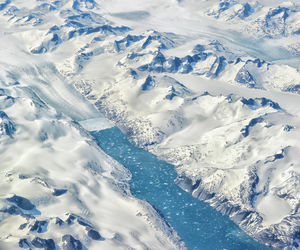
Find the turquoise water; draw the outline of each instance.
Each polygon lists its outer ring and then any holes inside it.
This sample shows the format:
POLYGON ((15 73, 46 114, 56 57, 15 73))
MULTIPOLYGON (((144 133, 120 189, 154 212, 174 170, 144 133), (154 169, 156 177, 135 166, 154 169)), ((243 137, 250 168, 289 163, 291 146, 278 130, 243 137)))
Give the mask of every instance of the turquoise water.
POLYGON ((207 205, 207 204, 196 199, 178 187, 173 181, 176 177, 176 173, 173 166, 159 159, 152 154, 141 149, 137 148, 130 143, 127 138, 117 127, 104 130, 91 132, 101 148, 109 155, 115 159, 131 171, 132 177, 130 184, 132 194, 137 198, 148 201, 178 233, 185 243, 188 249, 233 249, 245 250, 256 249, 270 249, 256 242, 237 227, 228 217, 224 216, 207 205))

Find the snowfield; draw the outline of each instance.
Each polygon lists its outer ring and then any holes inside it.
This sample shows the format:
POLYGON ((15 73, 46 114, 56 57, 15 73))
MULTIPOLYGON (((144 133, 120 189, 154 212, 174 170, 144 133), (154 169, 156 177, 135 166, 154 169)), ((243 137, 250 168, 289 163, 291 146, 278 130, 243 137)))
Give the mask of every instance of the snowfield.
POLYGON ((277 248, 300 249, 300 149, 299 145, 300 133, 300 63, 300 5, 295 1, 193 0, 169 1, 106 0, 42 1, 26 1, 4 1, 0 4, 1 18, 0 98, 1 202, 0 239, 6 244, 18 244, 20 239, 24 238, 23 244, 33 244, 36 230, 49 230, 49 238, 61 245, 76 240, 66 235, 78 235, 83 245, 97 249, 97 244, 109 248, 185 248, 177 234, 169 228, 150 206, 131 197, 127 183, 130 173, 100 150, 86 131, 98 130, 117 125, 134 144, 175 165, 178 176, 175 181, 182 189, 229 217, 246 232, 261 243, 277 248), (80 226, 81 217, 89 220, 86 227, 80 226), (71 226, 60 227, 57 217, 71 226), (90 240, 96 233, 99 242, 90 240), (86 238, 82 236, 79 230, 86 230, 86 238), (88 103, 78 92, 88 99, 88 103))

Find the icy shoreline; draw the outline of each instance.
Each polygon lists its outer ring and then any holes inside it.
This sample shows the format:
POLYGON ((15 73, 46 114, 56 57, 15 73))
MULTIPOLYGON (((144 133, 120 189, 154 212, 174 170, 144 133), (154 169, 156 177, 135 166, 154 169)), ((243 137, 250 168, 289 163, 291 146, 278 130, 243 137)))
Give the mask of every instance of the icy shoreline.
MULTIPOLYGON (((262 226, 263 219, 261 215, 252 207, 248 205, 254 195, 250 188, 256 186, 257 176, 254 170, 250 170, 254 176, 250 176, 249 183, 244 180, 245 193, 247 192, 249 196, 248 200, 244 200, 244 203, 235 203, 235 201, 229 199, 223 194, 218 194, 218 192, 213 189, 211 185, 207 186, 202 183, 201 176, 194 175, 194 173, 190 172, 189 176, 185 176, 184 170, 189 171, 190 165, 180 164, 178 170, 178 176, 175 181, 178 186, 196 198, 206 202, 218 211, 227 216, 232 220, 251 236, 261 243, 277 248, 291 247, 295 245, 294 239, 297 243, 297 238, 293 235, 297 234, 298 217, 293 215, 284 219, 284 220, 279 223, 266 228, 267 227, 262 226), (191 180, 191 176, 195 177, 191 180)), ((154 136, 157 130, 151 131, 151 125, 147 122, 147 136, 143 137, 140 133, 144 131, 146 123, 137 121, 126 123, 123 119, 124 112, 118 110, 121 115, 120 117, 114 108, 112 114, 108 108, 101 105, 101 111, 102 113, 105 109, 107 113, 104 113, 108 119, 115 119, 116 123, 129 138, 132 143, 137 146, 149 151, 166 161, 176 165, 190 158, 190 151, 194 154, 198 151, 193 149, 188 150, 181 155, 180 152, 178 155, 174 154, 164 154, 162 150, 156 148, 156 144, 149 143, 149 139, 158 138, 154 136), (141 128, 141 130, 134 130, 137 128, 141 128)), ((215 180, 217 183, 220 179, 216 178, 215 180)))
POLYGON ((186 247, 191 250, 206 249, 269 249, 271 249, 257 242, 240 229, 226 216, 222 215, 207 204, 194 198, 189 194, 183 191, 173 182, 177 174, 173 165, 166 163, 150 153, 135 147, 129 142, 127 137, 116 127, 99 131, 94 131, 91 133, 95 138, 99 146, 107 153, 128 169, 131 173, 132 179, 129 181, 131 193, 136 197, 148 201, 161 216, 177 232, 184 242, 186 247))

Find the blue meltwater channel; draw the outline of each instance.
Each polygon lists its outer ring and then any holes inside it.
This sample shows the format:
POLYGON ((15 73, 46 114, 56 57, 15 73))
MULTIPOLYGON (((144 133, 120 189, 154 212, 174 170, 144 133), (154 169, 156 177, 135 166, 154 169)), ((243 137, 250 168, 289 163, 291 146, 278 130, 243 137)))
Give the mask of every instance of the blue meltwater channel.
POLYGON ((224 216, 205 203, 196 199, 178 187, 174 182, 177 175, 174 166, 158 159, 156 156, 142 149, 137 148, 130 143, 127 138, 116 126, 108 129, 90 132, 97 141, 99 146, 109 155, 115 159, 131 171, 132 177, 130 182, 131 192, 134 196, 150 203, 161 215, 178 233, 185 243, 188 249, 215 249, 219 250, 226 249, 230 250, 263 249, 271 249, 258 243, 246 234, 226 216, 224 216))

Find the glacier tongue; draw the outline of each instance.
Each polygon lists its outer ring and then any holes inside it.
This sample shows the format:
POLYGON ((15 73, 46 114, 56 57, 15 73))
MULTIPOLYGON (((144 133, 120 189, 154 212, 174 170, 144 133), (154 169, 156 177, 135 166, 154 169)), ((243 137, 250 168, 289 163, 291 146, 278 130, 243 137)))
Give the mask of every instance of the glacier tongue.
POLYGON ((97 131, 110 128, 113 127, 112 123, 108 121, 105 117, 100 117, 98 118, 93 118, 85 120, 79 121, 79 123, 85 130, 90 131, 97 131))

